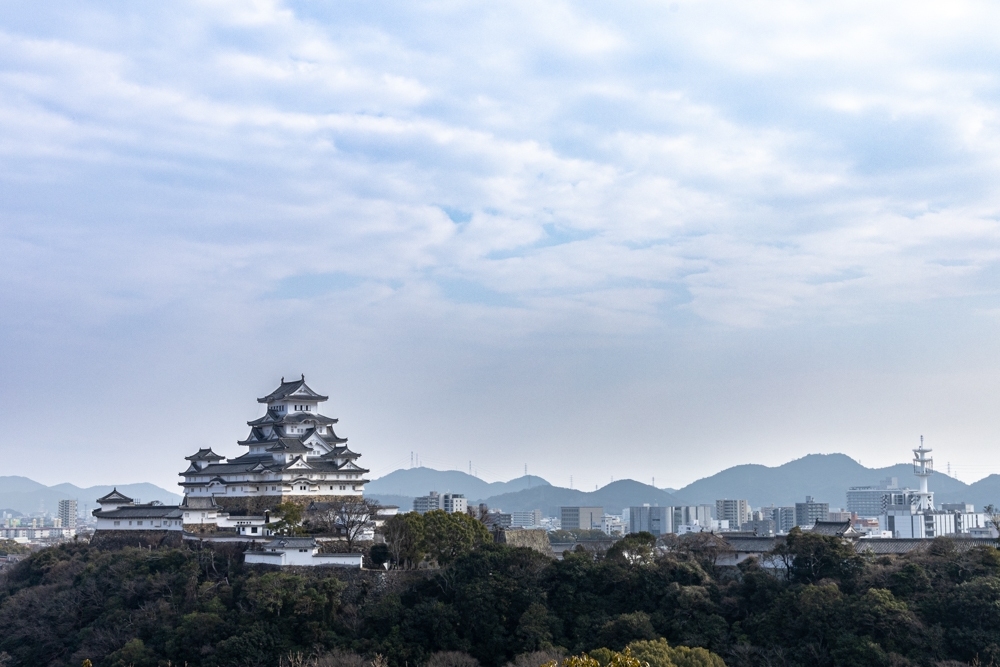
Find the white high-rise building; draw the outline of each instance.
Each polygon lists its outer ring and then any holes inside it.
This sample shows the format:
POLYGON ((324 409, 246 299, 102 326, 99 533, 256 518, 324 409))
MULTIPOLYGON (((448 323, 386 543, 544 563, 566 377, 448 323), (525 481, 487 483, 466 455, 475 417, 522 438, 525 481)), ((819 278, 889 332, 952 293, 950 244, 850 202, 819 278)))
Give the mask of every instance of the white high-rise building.
POLYGON ((924 447, 922 435, 919 447, 913 450, 914 454, 913 462, 914 472, 920 483, 920 491, 899 494, 899 504, 889 504, 880 518, 880 530, 887 532, 896 538, 931 538, 946 535, 968 533, 989 527, 984 513, 976 513, 971 505, 960 503, 944 506, 940 509, 934 508, 933 493, 929 489, 928 481, 933 472, 933 459, 928 455, 932 450, 924 447))

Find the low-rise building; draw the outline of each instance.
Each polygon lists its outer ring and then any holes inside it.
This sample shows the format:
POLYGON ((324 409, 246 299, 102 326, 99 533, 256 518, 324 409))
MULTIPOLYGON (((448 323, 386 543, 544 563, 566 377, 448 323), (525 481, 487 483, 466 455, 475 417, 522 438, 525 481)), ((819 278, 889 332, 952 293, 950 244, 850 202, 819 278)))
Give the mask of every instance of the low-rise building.
POLYGON ((156 502, 145 504, 138 504, 115 489, 110 493, 98 499, 99 509, 93 510, 93 516, 97 519, 97 531, 183 531, 183 510, 178 506, 169 506, 156 502))
POLYGON ((604 514, 604 507, 560 507, 561 529, 566 530, 582 529, 589 530, 600 529, 601 523, 601 518, 604 514))
POLYGON ((363 563, 363 553, 319 553, 319 542, 312 538, 280 537, 267 542, 259 549, 254 549, 243 552, 246 564, 262 564, 280 566, 303 566, 307 567, 328 566, 355 568, 360 569, 363 563))

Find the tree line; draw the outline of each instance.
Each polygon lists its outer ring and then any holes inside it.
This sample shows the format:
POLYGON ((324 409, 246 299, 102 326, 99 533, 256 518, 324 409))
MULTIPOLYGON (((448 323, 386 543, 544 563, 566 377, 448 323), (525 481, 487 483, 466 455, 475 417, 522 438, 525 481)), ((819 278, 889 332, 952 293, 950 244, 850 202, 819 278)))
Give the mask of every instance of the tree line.
POLYGON ((0 575, 0 660, 9 666, 80 666, 86 658, 96 667, 226 666, 275 667, 290 660, 332 667, 362 667, 377 659, 383 667, 535 667, 555 661, 566 667, 634 667, 631 658, 654 667, 848 666, 937 667, 1000 662, 1000 553, 993 547, 961 549, 943 537, 925 551, 901 557, 863 557, 837 538, 794 531, 774 559, 787 564, 787 570, 770 570, 751 559, 734 568, 719 568, 709 542, 679 541, 664 546, 648 534, 629 535, 602 555, 580 550, 557 561, 530 550, 495 544, 473 523, 429 513, 418 520, 403 514, 387 532, 383 555, 399 567, 393 570, 347 571, 327 568, 280 570, 244 565, 240 548, 194 544, 181 548, 104 550, 85 544, 68 544, 36 552, 0 575))

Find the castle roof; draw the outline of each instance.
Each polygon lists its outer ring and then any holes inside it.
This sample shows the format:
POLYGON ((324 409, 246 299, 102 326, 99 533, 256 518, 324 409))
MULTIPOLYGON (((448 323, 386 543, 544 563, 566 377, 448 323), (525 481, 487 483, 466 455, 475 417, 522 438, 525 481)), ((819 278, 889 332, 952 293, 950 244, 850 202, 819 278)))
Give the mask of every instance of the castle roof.
POLYGON ((862 534, 852 528, 852 523, 849 519, 845 521, 816 521, 813 527, 807 530, 810 532, 828 536, 845 537, 857 537, 862 534))
POLYGON ((338 419, 329 417, 321 414, 310 412, 299 412, 288 414, 277 412, 273 410, 268 410, 264 416, 246 423, 251 427, 269 425, 298 424, 306 422, 311 422, 322 425, 332 425, 338 423, 338 419))
POLYGON ((328 400, 328 397, 319 394, 315 392, 305 384, 304 375, 302 375, 301 379, 296 381, 285 382, 283 377, 278 388, 267 396, 256 399, 260 403, 268 403, 285 399, 301 399, 305 401, 313 401, 322 402, 328 400))
POLYGON ((219 455, 213 452, 211 448, 199 449, 196 454, 184 458, 192 462, 197 461, 216 461, 223 460, 225 457, 219 455))
POLYGON ((119 503, 130 504, 134 502, 132 498, 130 498, 119 492, 114 487, 113 491, 102 497, 97 499, 97 503, 119 503))
POLYGON ((266 450, 274 453, 280 451, 286 453, 308 453, 314 451, 310 448, 305 446, 300 438, 293 438, 283 437, 277 439, 273 445, 266 450))
POLYGON ((142 505, 130 505, 112 510, 96 510, 92 513, 96 518, 117 519, 179 519, 184 515, 179 506, 172 506, 153 504, 146 504, 142 505))

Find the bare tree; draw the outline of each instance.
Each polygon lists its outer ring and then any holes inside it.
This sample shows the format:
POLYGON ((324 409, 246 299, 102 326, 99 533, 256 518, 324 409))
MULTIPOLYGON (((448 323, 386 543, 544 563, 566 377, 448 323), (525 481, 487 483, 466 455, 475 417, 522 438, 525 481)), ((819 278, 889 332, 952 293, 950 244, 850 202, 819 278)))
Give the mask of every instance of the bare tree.
POLYGON ((998 534, 998 540, 1000 540, 1000 508, 992 504, 988 504, 982 509, 985 515, 988 523, 998 534))
POLYGON ((375 503, 360 497, 350 497, 326 504, 321 508, 317 510, 317 519, 328 531, 342 537, 346 542, 349 551, 353 551, 356 544, 366 531, 372 530, 379 506, 375 503))

